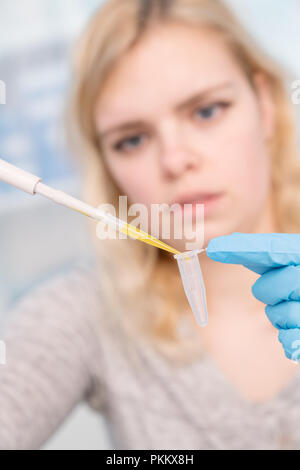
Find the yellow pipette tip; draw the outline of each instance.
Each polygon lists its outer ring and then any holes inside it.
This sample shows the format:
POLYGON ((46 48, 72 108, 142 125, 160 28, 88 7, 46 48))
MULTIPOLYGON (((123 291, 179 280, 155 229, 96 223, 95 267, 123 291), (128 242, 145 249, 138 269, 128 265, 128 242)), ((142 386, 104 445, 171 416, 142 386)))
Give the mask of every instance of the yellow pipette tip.
POLYGON ((174 254, 180 254, 180 252, 167 244, 147 233, 129 224, 125 224, 127 225, 123 227, 119 230, 123 233, 133 238, 161 249, 171 253, 174 254))

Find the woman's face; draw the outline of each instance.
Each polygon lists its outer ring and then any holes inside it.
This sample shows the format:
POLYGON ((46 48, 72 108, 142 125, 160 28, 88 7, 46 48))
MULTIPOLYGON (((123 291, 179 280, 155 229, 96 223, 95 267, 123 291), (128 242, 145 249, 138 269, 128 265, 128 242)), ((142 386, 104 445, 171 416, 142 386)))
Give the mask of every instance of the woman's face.
MULTIPOLYGON (((141 41, 120 60, 102 89, 96 104, 95 121, 107 167, 123 195, 127 195, 130 203, 142 203, 150 210, 151 204, 204 202, 204 226, 205 244, 213 237, 237 231, 251 232, 266 209, 270 191, 270 168, 266 142, 272 133, 273 121, 272 104, 268 87, 262 76, 257 76, 257 94, 253 90, 232 54, 222 39, 212 31, 176 24, 160 25, 148 32, 141 41)), ((165 241, 180 250, 184 250, 186 240, 169 239, 165 241)))

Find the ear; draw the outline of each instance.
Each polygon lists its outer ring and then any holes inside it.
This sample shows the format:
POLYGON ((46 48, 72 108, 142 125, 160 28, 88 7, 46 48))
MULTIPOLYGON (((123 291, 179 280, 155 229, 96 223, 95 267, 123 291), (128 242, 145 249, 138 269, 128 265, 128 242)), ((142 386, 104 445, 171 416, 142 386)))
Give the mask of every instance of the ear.
POLYGON ((273 135, 275 130, 275 106, 270 82, 267 76, 262 72, 256 72, 253 76, 253 81, 256 91, 259 103, 261 113, 262 123, 264 128, 265 134, 266 139, 270 139, 273 135))

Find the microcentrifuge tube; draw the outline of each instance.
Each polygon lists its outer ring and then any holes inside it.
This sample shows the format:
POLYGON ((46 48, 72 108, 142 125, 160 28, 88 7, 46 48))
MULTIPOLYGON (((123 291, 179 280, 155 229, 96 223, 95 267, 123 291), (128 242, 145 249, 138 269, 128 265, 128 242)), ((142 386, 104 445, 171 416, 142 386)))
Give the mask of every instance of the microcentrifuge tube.
POLYGON ((206 295, 204 282, 198 256, 204 249, 189 251, 174 255, 174 257, 177 261, 185 293, 189 302, 190 306, 197 321, 200 326, 206 326, 208 322, 206 295))

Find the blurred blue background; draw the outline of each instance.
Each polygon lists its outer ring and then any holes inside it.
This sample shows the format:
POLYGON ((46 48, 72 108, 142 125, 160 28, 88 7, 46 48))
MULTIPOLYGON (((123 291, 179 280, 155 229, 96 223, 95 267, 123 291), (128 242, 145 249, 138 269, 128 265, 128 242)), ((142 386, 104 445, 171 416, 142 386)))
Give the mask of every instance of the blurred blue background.
MULTIPOLYGON (((42 177, 44 182, 74 195, 80 195, 80 176, 74 160, 67 150, 64 134, 64 117, 65 94, 71 79, 69 70, 71 49, 82 28, 91 14, 105 0, 0 0, 0 79, 6 83, 6 105, 0 105, 0 157, 42 177)), ((11 304, 35 285, 78 262, 90 262, 93 256, 89 243, 84 217, 39 197, 32 197, 0 182, 0 321, 11 304)), ((288 67, 294 80, 300 79, 300 62, 298 58, 300 47, 300 0, 226 0, 234 8, 246 26, 276 59, 288 67)), ((110 448, 109 438, 103 423, 82 405, 44 448, 80 448, 85 449, 110 448)), ((299 107, 295 106, 295 113, 299 115, 299 107)))

